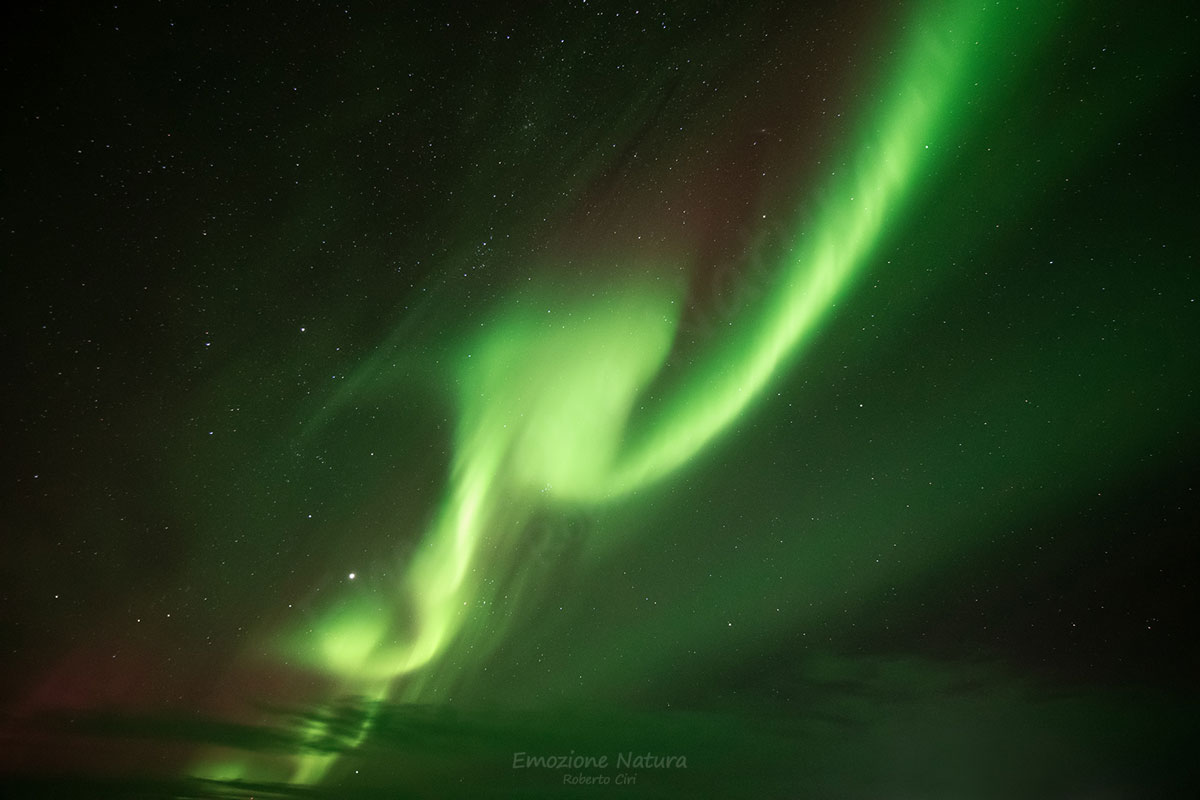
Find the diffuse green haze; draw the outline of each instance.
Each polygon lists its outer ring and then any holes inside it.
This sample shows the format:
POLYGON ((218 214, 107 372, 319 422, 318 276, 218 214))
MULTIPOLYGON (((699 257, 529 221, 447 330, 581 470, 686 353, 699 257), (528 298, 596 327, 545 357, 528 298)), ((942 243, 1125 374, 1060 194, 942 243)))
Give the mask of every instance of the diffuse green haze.
MULTIPOLYGON (((679 287, 648 281, 610 287, 590 295, 544 298, 536 290, 514 295, 460 354, 455 380, 458 409, 451 474, 437 515, 399 582, 394 607, 351 600, 335 608, 307 634, 285 640, 281 655, 332 676, 341 691, 370 699, 428 700, 455 681, 457 671, 442 658, 467 627, 493 641, 502 629, 489 609, 501 580, 519 570, 506 555, 537 509, 548 504, 596 505, 642 490, 688 463, 741 417, 794 359, 867 263, 869 255, 955 133, 956 107, 967 89, 985 81, 1001 46, 1028 15, 1047 15, 1045 11, 1000 11, 968 2, 931 5, 918 20, 879 104, 849 158, 850 168, 834 178, 815 217, 798 221, 789 256, 779 265, 776 286, 762 306, 749 309, 687 374, 668 377, 669 395, 644 398, 671 350, 681 307, 679 287), (633 415, 634 405, 649 401, 648 413, 633 415)), ((290 778, 299 783, 318 782, 337 755, 300 755, 290 778)), ((255 776, 253 768, 219 763, 199 772, 220 778, 255 776)), ((369 733, 370 717, 348 743, 353 747, 369 733)), ((317 723, 308 734, 315 741, 328 733, 317 723)))

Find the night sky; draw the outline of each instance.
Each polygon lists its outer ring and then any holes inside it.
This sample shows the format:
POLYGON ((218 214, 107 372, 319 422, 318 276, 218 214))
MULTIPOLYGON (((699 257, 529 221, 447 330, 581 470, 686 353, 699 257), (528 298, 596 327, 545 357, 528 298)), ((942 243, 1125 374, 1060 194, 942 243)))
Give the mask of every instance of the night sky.
POLYGON ((576 1, 539 4, 254 4, 252 9, 161 3, 72 4, 5 11, 3 30, 3 479, 0 506, 0 789, 6 796, 236 798, 566 797, 947 798, 1195 796, 1200 648, 1193 614, 1200 526, 1197 78, 1198 15, 1183 3, 929 1, 615 4, 576 1))

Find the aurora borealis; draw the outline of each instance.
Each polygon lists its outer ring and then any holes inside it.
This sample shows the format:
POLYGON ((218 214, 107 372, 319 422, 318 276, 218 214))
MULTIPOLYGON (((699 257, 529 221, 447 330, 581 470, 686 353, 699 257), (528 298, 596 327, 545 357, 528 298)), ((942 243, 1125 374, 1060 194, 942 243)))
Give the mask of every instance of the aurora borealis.
POLYGON ((1194 785, 1196 634, 1187 614, 1197 551, 1196 245, 1194 13, 1079 3, 1018 4, 937 0, 912 4, 562 4, 441 10, 346 5, 242 11, 153 6, 21 12, 7 26, 6 337, 19 357, 7 380, 4 743, 0 778, 16 796, 267 797, 557 797, 586 792, 654 797, 851 797, 1174 796, 1194 785))

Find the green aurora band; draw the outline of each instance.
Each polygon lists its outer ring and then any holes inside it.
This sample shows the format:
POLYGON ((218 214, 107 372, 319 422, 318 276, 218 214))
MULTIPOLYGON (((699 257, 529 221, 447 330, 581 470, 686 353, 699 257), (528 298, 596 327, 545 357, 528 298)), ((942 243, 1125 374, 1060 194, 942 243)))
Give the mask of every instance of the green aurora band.
MULTIPOLYGON (((452 470, 441 506, 399 582, 394 609, 351 598, 335 606, 311 631, 285 638, 281 655, 334 678, 342 693, 368 701, 422 702, 457 678, 445 653, 482 614, 498 614, 492 607, 497 585, 529 576, 503 576, 494 555, 511 547, 538 511, 549 506, 595 507, 649 488, 683 467, 731 428, 797 358, 827 316, 870 263, 870 255, 937 163, 937 154, 952 147, 968 91, 977 93, 1018 35, 1029 48, 1052 17, 1039 7, 1015 10, 958 2, 928 6, 915 21, 890 82, 868 117, 845 170, 833 179, 815 216, 794 221, 795 234, 764 301, 735 320, 684 375, 666 368, 680 322, 682 290, 669 280, 641 280, 576 294, 568 312, 548 313, 547 305, 563 308, 562 291, 542 296, 537 288, 515 294, 462 349, 452 381, 459 399, 452 470)), ((340 756, 319 751, 296 756, 287 768, 221 752, 210 754, 194 773, 217 780, 281 778, 304 785, 319 782, 340 756)), ((340 742, 347 749, 358 745, 370 733, 370 715, 340 742)), ((316 722, 304 733, 313 743, 330 737, 329 725, 316 722)), ((493 639, 501 628, 493 617, 487 635, 493 639)))

